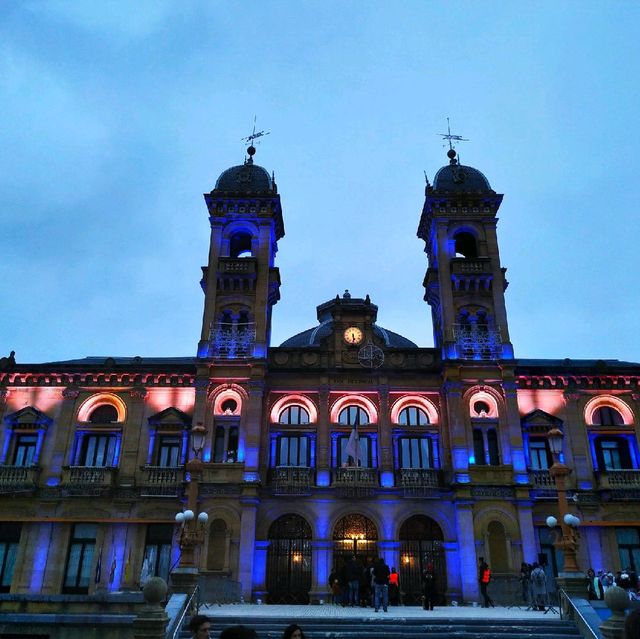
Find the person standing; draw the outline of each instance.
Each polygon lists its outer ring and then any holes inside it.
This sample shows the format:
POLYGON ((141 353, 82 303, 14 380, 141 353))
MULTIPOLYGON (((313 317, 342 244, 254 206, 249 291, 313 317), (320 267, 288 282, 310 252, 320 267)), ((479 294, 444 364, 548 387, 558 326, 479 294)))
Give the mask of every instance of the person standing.
POLYGON ((396 606, 399 604, 399 576, 397 572, 395 567, 391 567, 391 572, 389 576, 389 600, 391 605, 396 606))
POLYGON ((209 639, 210 635, 211 625, 210 619, 204 615, 196 615, 190 619, 189 630, 193 639, 209 639))
POLYGON ((348 602, 350 606, 358 606, 360 603, 359 589, 360 591, 360 581, 362 570, 361 566, 354 555, 353 555, 347 565, 347 576, 349 593, 348 596, 348 602))
POLYGON ((490 580, 490 570, 488 564, 485 562, 484 557, 479 557, 479 568, 478 579, 482 596, 484 600, 482 607, 486 608, 495 606, 487 591, 490 580))
POLYGON ((423 610, 434 610, 434 607, 437 596, 436 580, 432 564, 427 564, 426 568, 423 570, 422 577, 423 610))
POLYGON ((522 599, 525 604, 529 604, 530 592, 530 576, 532 567, 526 562, 521 563, 520 575, 519 579, 521 583, 522 593, 522 599))
POLYGON ((600 578, 596 575, 594 570, 590 568, 587 572, 588 582, 587 586, 588 598, 590 600, 604 600, 604 589, 602 584, 600 578))
POLYGON ((546 575, 542 566, 534 562, 531 574, 531 582, 532 602, 534 609, 541 611, 545 610, 547 598, 547 590, 546 575))
POLYGON ((329 577, 328 583, 331 594, 331 601, 332 605, 336 605, 340 603, 340 582, 338 573, 334 567, 329 577))
POLYGON ((283 634, 282 639, 306 639, 305 635, 300 626, 294 623, 288 626, 285 630, 283 634))
POLYGON ((378 612, 381 604, 385 613, 388 611, 388 585, 390 572, 389 568, 381 557, 377 559, 377 560, 374 566, 374 600, 375 611, 378 612))

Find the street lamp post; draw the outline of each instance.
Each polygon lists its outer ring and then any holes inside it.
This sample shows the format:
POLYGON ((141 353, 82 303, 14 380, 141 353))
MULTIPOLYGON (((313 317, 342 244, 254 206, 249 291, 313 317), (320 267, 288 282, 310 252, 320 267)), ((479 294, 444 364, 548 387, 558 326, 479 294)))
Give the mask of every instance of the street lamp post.
POLYGON ((172 579, 178 590, 192 591, 197 582, 198 568, 195 561, 196 548, 203 544, 208 515, 205 511, 196 515, 198 508, 199 482, 201 478, 203 464, 200 458, 204 445, 206 430, 202 424, 198 424, 191 428, 191 446, 195 456, 186 465, 186 470, 189 476, 186 492, 187 502, 187 509, 176 514, 175 521, 180 526, 179 533, 180 558, 179 567, 172 572, 172 579))
MULTIPOLYGON (((577 552, 579 545, 577 527, 580 523, 579 518, 569 512, 566 490, 566 479, 572 472, 570 468, 560 461, 560 455, 562 451, 564 434, 559 428, 552 428, 547 435, 554 462, 549 471, 557 490, 559 521, 561 533, 554 543, 555 547, 563 552, 564 566, 558 577, 558 583, 566 592, 584 596, 586 592, 586 575, 578 568, 577 557, 577 552)), ((546 523, 551 528, 555 528, 558 523, 556 517, 548 517, 546 523)))

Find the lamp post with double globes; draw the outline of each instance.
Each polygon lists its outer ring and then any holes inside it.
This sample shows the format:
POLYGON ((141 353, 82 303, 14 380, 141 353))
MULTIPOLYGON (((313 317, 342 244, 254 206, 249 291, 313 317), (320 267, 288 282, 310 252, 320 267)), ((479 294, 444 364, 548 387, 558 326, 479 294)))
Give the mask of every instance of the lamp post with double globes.
POLYGON ((205 527, 208 520, 208 514, 203 511, 196 515, 198 508, 199 484, 201 477, 203 464, 200 458, 201 457, 207 430, 200 422, 191 428, 191 446, 195 456, 186 463, 186 470, 189 476, 186 491, 187 508, 175 515, 175 520, 179 527, 179 543, 181 554, 178 568, 171 573, 175 591, 191 592, 197 584, 198 570, 195 560, 196 550, 204 542, 205 527))
MULTIPOLYGON (((547 435, 554 462, 549 471, 557 489, 558 511, 560 522, 560 533, 554 543, 555 547, 563 553, 564 565, 557 578, 558 586, 570 594, 575 594, 583 597, 586 596, 587 577, 578 567, 577 556, 579 541, 577 527, 580 523, 579 518, 569 512, 568 503, 566 492, 566 479, 572 472, 570 468, 560 461, 560 455, 562 451, 564 434, 559 428, 552 428, 547 435)), ((555 528, 558 524, 558 520, 550 515, 545 521, 550 528, 555 528)))

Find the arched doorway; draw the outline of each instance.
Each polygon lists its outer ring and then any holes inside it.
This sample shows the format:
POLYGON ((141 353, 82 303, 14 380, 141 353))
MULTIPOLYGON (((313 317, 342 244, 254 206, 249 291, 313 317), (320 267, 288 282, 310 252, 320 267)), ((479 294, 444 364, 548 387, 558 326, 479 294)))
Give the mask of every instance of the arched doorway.
POLYGON ((224 571, 228 570, 229 560, 228 562, 229 534, 226 522, 222 519, 216 518, 211 523, 209 529, 209 537, 207 561, 207 569, 213 571, 224 571))
POLYGON ((338 571, 354 554, 363 566, 368 566, 377 556, 377 541, 378 537, 377 528, 373 522, 365 516, 357 514, 350 514, 340 519, 336 524, 333 535, 334 542, 334 566, 338 571))
POLYGON ((509 564, 506 533, 504 527, 501 522, 495 520, 490 522, 487 528, 488 536, 488 544, 490 568, 493 573, 507 573, 510 569, 509 564))
POLYGON ((312 532, 310 526, 303 517, 293 514, 288 514, 277 519, 270 527, 268 537, 270 541, 267 558, 267 588, 268 592, 267 603, 276 604, 308 604, 311 585, 311 565, 312 559, 311 544, 312 532))
POLYGON ((436 584, 439 593, 443 596, 447 589, 446 564, 444 550, 444 540, 442 530, 435 521, 423 515, 417 515, 409 518, 401 526, 399 535, 400 541, 400 589, 404 594, 404 604, 409 605, 417 605, 421 604, 422 586, 421 580, 423 570, 431 564, 436 577, 436 584))

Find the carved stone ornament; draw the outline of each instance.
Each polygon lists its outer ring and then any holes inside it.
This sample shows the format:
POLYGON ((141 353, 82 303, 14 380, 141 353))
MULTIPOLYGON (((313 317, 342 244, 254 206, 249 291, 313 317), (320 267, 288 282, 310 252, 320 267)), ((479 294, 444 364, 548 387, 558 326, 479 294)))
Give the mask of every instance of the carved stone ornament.
POLYGON ((63 399, 71 399, 76 400, 79 396, 81 391, 77 388, 73 387, 68 387, 63 389, 61 393, 63 399))
POLYGON ((148 393, 147 389, 145 387, 137 386, 130 389, 129 393, 131 398, 138 399, 144 399, 148 393))

